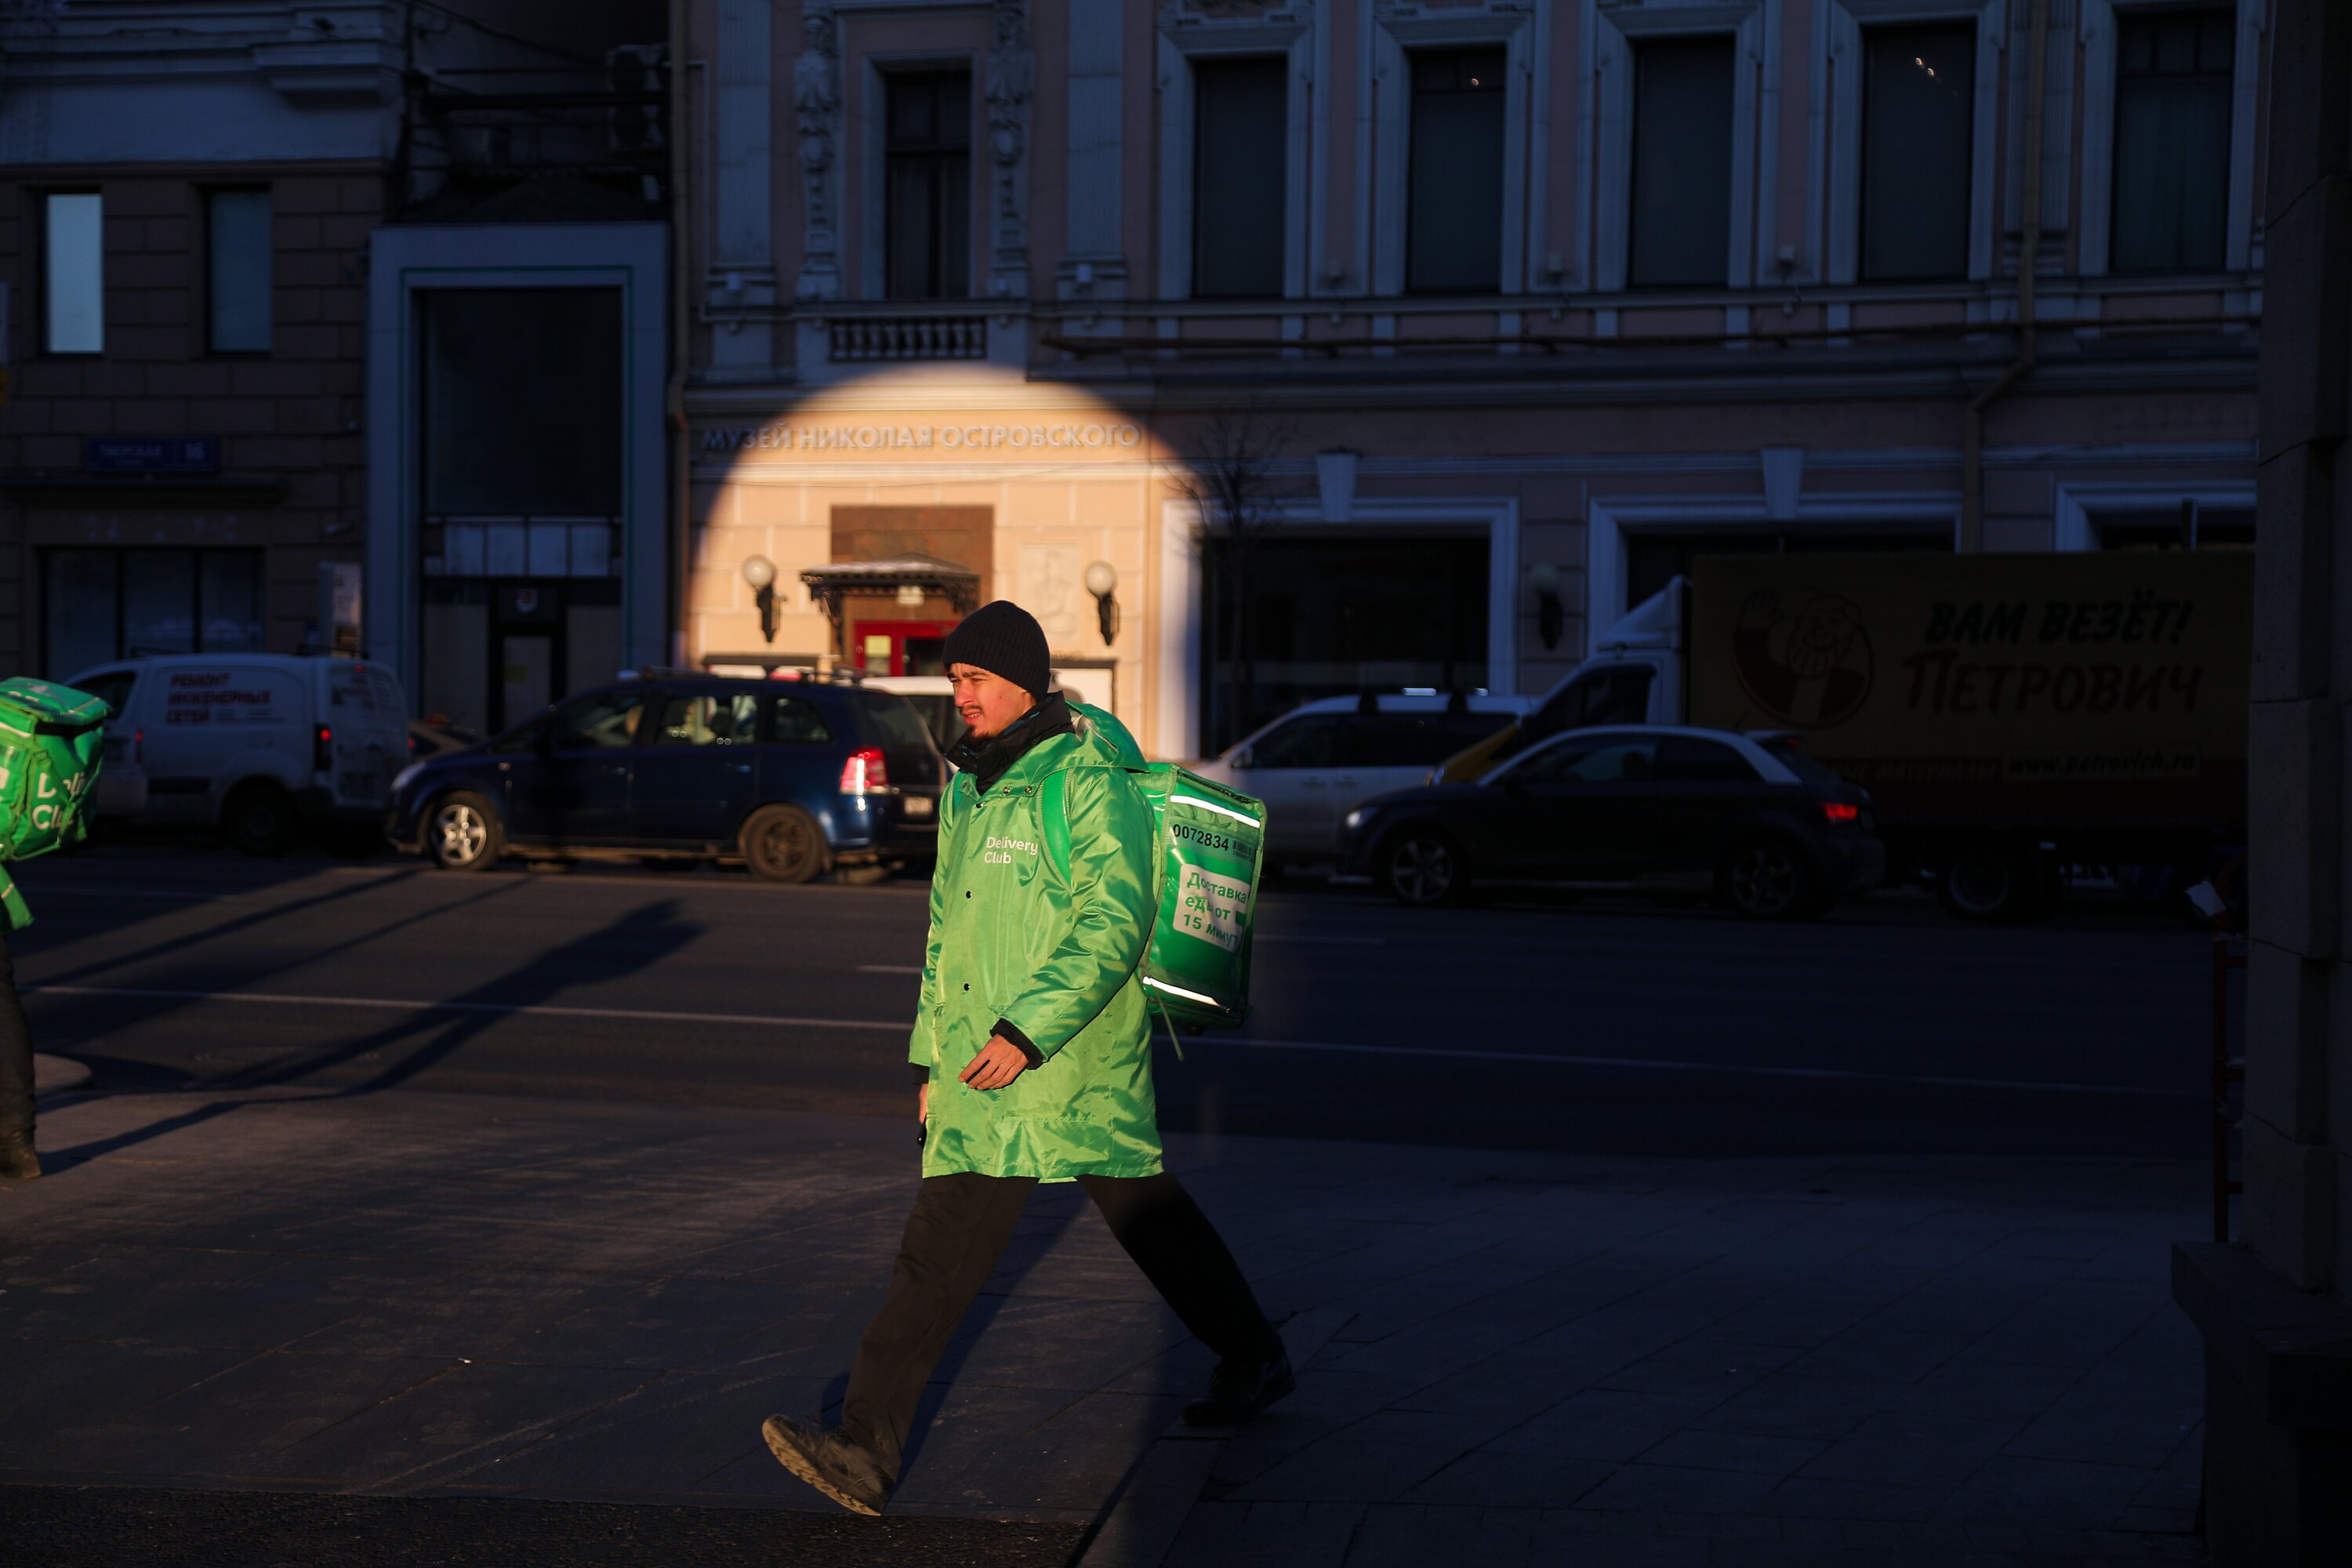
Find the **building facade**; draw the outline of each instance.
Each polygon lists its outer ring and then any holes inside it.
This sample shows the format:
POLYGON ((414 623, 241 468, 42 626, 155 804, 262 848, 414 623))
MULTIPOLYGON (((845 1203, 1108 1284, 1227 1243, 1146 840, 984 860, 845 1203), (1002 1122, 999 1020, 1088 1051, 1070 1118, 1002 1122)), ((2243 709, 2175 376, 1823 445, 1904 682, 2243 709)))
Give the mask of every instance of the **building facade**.
POLYGON ((1706 551, 2064 550, 2251 542, 2260 300, 2265 0, 1697 0, 1673 7, 1599 0, 705 0, 691 9, 691 494, 681 652, 825 654, 900 670, 922 668, 954 605, 919 583, 864 595, 823 594, 824 568, 911 551, 951 563, 1041 614, 1058 655, 1111 661, 1120 711, 1160 754, 1197 755, 1303 697, 1402 685, 1541 690, 1612 620, 1706 551), (765 642, 751 558, 778 569, 765 642))
POLYGON ((55 676, 136 652, 334 649, 394 661, 419 709, 484 725, 663 652, 666 620, 668 120, 665 7, 642 1, 166 5, 64 0, 0 8, 0 280, 7 286, 8 397, 0 427, 0 661, 55 676))

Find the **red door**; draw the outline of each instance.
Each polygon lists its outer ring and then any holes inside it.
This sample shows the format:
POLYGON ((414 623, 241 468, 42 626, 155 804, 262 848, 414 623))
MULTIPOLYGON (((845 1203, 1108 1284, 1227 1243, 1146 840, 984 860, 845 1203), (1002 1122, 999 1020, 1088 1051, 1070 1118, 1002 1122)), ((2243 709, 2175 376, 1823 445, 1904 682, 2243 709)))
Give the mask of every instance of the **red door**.
POLYGON ((856 622, 853 626, 852 661, 869 674, 896 676, 945 674, 940 650, 953 622, 887 620, 856 622))

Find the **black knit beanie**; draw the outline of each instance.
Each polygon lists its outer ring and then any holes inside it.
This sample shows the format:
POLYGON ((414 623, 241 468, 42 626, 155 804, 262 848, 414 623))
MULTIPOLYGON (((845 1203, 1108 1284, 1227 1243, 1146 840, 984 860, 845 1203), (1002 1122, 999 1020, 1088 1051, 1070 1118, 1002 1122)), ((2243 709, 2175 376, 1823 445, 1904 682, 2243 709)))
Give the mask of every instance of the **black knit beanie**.
POLYGON ((1051 681, 1051 658, 1046 637, 1034 616, 1010 601, 996 601, 983 605, 964 618, 947 635, 942 661, 951 669, 955 664, 970 664, 1024 688, 1034 698, 1044 699, 1051 681))

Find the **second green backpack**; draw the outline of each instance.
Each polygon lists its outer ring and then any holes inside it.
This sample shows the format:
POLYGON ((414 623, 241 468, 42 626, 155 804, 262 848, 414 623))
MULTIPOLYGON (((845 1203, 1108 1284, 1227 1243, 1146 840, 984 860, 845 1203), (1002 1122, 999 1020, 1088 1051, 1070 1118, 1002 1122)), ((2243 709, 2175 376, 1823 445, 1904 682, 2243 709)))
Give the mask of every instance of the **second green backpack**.
MULTIPOLYGON (((79 843, 89 835, 85 815, 100 765, 109 707, 100 698, 54 683, 16 677, 0 682, 0 861, 23 860, 79 843)), ((5 908, 11 930, 29 923, 30 914, 13 881, 0 872, 0 907, 5 908)))

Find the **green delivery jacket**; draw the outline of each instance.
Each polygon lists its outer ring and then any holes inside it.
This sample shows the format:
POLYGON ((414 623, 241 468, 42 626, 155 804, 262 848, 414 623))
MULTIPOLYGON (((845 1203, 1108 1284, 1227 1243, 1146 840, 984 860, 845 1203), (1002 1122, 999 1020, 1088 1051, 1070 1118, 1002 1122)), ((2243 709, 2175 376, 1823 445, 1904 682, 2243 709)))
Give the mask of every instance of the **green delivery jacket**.
POLYGON ((1115 719, 1072 705, 1076 732, 1050 737, 1026 752, 982 795, 969 773, 959 773, 941 798, 940 852, 930 896, 929 932, 909 1060, 929 1073, 929 1119, 921 1171, 925 1177, 965 1172, 1064 1182, 1082 1174, 1139 1178, 1162 1169, 1150 1057, 1150 1021, 1139 972, 1157 911, 1151 879, 1152 816, 1124 764, 1142 760, 1115 719), (958 1081, 1002 1018, 1021 1030, 1045 1058, 1002 1089, 982 1093, 958 1081), (1070 842, 1067 877, 1047 853, 1040 810, 1043 781, 1061 773, 1070 842))

